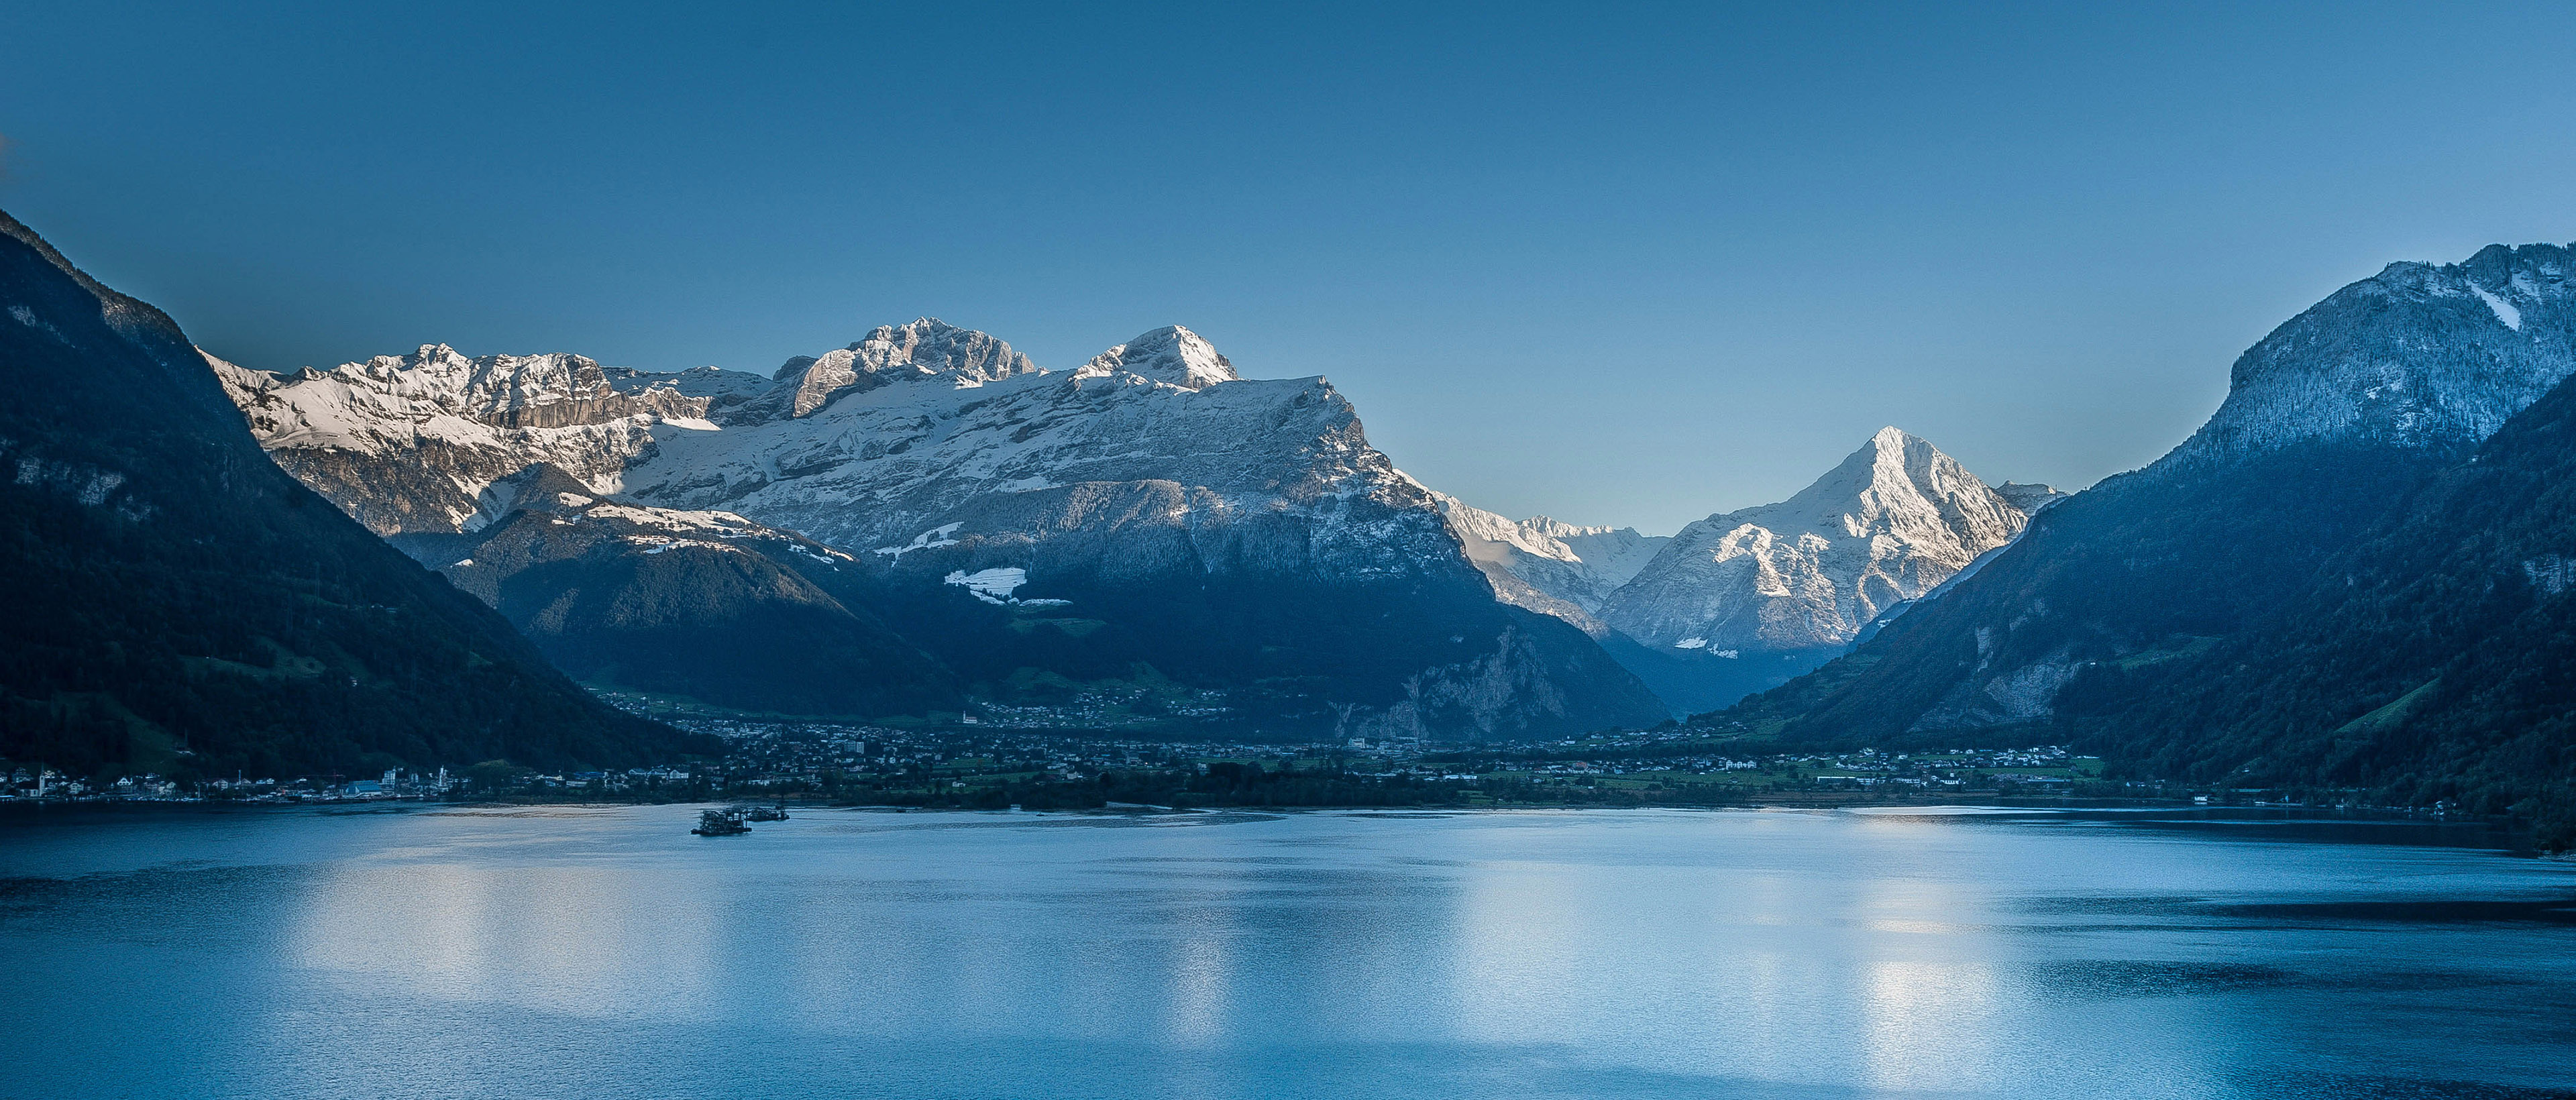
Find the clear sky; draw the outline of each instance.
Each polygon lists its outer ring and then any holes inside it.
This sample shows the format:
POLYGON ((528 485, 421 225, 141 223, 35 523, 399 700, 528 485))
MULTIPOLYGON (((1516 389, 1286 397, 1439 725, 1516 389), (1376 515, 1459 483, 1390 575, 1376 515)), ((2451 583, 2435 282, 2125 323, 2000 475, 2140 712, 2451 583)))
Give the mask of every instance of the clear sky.
POLYGON ((1987 478, 2081 485, 2157 456, 2215 408, 2234 355, 2307 304, 2395 259, 2460 260, 2485 243, 2576 239, 2576 5, 2059 5, 1279 6, 905 5, 151 4, 9 3, 0 45, 0 202, 110 284, 166 307, 211 351, 262 368, 329 364, 442 340, 471 354, 571 350, 624 366, 763 370, 924 313, 995 333, 1052 368, 1169 322, 1198 328, 1251 376, 1329 375, 1357 404, 1372 439, 1409 472, 1484 507, 1667 532, 1694 517, 1786 497, 1889 422, 1929 438, 1987 478))

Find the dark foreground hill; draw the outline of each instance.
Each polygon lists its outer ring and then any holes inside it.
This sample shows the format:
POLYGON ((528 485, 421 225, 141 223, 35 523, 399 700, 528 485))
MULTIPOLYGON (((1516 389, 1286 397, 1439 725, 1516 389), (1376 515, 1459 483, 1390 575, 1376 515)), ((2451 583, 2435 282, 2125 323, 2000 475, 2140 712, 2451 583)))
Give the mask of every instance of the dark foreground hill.
POLYGON ((502 758, 543 766, 627 764, 693 747, 686 734, 603 707, 553 668, 497 614, 404 557, 277 468, 262 451, 188 339, 164 313, 91 281, 22 224, 0 213, 0 383, 11 396, 0 418, 0 578, 0 755, 80 773, 152 771, 180 775, 363 773, 398 764, 434 765, 502 758))
POLYGON ((2087 742, 2113 746, 2144 770, 2236 786, 2366 790, 2373 802, 2426 805, 2448 800, 2475 814, 2515 812, 2539 822, 2553 848, 2576 844, 2576 384, 2563 383, 2492 436, 2472 460, 2425 479, 2351 548, 2310 575, 2303 590, 2263 624, 2182 659, 2141 664, 2107 662, 2085 668, 2059 696, 2068 727, 2087 742))

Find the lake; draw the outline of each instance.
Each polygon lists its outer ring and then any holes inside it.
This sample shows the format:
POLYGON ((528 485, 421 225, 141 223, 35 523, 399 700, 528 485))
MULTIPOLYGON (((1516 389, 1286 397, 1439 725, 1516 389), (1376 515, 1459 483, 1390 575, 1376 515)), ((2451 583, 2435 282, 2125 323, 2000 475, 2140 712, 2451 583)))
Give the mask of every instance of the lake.
POLYGON ((2527 1097, 2576 1088, 2576 865, 2489 851, 2474 832, 2395 824, 2163 819, 2118 813, 1719 811, 1062 815, 807 810, 738 838, 694 838, 692 807, 461 809, 418 805, 398 810, 20 814, 0 821, 0 1089, 3 1097, 2048 1097, 2527 1097))

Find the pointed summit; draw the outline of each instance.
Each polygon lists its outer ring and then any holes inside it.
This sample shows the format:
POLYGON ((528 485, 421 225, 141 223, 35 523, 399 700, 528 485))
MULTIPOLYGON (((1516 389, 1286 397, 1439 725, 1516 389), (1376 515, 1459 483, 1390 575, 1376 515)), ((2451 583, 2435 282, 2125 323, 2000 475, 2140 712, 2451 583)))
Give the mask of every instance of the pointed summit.
MULTIPOLYGON (((1787 501, 1713 518, 1708 523, 1739 517, 1769 525, 1786 520, 1819 531, 1835 528, 1851 538, 1874 532, 1887 533, 1919 545, 1999 544, 2019 528, 2018 519, 2006 515, 2018 512, 1960 464, 1923 439, 1891 426, 1882 428, 1841 463, 1787 501)), ((1966 550, 1960 564, 1983 550, 1966 550)))
POLYGON ((1982 554, 2017 537, 2028 515, 1927 441, 1892 427, 1883 428, 1831 470, 1785 502, 1722 514, 1689 524, 1604 605, 1599 615, 1612 626, 1649 645, 1711 650, 1806 650, 1843 645, 1885 608, 1920 596, 1982 554))
POLYGON ((1096 356, 1077 371, 1083 376, 1122 371, 1195 390, 1240 378, 1229 361, 1206 340, 1186 327, 1168 326, 1143 334, 1096 356))

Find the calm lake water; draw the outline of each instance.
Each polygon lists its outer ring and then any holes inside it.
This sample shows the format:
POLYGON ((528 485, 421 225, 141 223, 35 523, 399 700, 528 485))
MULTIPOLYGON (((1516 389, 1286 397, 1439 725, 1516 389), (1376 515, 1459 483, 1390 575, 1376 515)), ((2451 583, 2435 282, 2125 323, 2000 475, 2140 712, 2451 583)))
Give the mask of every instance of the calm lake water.
POLYGON ((2576 867, 2434 842, 2441 834, 2411 826, 2153 822, 2117 815, 1811 812, 1638 812, 1206 814, 1141 817, 809 811, 739 838, 690 837, 693 807, 21 816, 0 828, 0 1097, 1845 1097, 2525 1097, 2576 1087, 2576 867))

